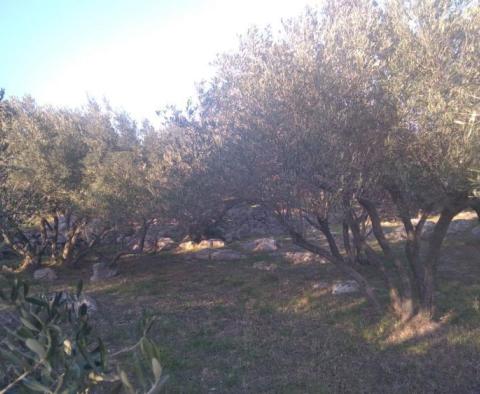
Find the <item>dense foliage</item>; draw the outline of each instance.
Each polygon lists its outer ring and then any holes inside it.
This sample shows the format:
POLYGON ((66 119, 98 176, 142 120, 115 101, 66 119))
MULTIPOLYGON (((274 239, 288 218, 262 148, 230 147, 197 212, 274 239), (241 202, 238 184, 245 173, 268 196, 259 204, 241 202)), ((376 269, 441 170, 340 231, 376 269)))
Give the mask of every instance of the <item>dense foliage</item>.
MULTIPOLYGON (((480 9, 478 2, 465 0, 383 1, 328 0, 318 9, 307 9, 302 16, 285 21, 280 32, 253 28, 243 37, 237 50, 218 57, 215 76, 201 84, 197 95, 185 110, 169 109, 163 112, 165 123, 159 131, 147 123, 139 127, 129 116, 92 101, 80 109, 42 107, 29 98, 0 101, 1 192, 0 197, 0 228, 4 241, 24 259, 19 269, 40 265, 45 261, 75 265, 111 231, 138 225, 144 235, 151 223, 173 218, 195 241, 209 235, 213 224, 235 203, 245 201, 261 204, 276 214, 297 244, 333 262, 344 274, 357 281, 374 306, 381 307, 373 288, 359 270, 359 264, 368 262, 377 268, 390 295, 392 310, 403 319, 420 312, 431 316, 434 312, 435 274, 441 246, 451 221, 460 211, 471 208, 480 212, 478 177, 480 142, 478 115, 480 96, 480 9), (407 236, 404 257, 398 258, 386 238, 380 222, 394 216, 403 222, 407 236), (424 224, 433 214, 440 217, 427 242, 421 240, 424 224), (344 231, 342 241, 332 235, 330 222, 340 223, 344 231), (327 240, 328 249, 308 236, 313 228, 327 240), (40 237, 32 238, 25 229, 37 226, 40 237), (373 232, 377 250, 367 238, 369 227, 373 232), (68 235, 60 241, 59 230, 63 225, 68 235)), ((138 249, 143 250, 144 236, 138 249)))
POLYGON ((128 351, 132 354, 137 353, 137 371, 141 372, 136 379, 144 392, 158 393, 166 381, 168 376, 162 374, 158 347, 147 337, 153 323, 152 317, 146 316, 141 320, 140 331, 141 338, 136 345, 109 355, 102 340, 95 337, 95 332, 90 322, 88 304, 82 298, 82 284, 77 285, 77 293, 59 292, 50 295, 46 294, 30 295, 28 283, 15 278, 10 278, 0 292, 2 306, 10 308, 10 322, 3 324, 2 330, 6 332, 1 342, 0 359, 4 367, 0 373, 0 393, 15 392, 70 393, 84 393, 99 385, 110 387, 112 392, 117 392, 123 387, 127 393, 136 393, 125 371, 113 362, 117 356, 128 351))

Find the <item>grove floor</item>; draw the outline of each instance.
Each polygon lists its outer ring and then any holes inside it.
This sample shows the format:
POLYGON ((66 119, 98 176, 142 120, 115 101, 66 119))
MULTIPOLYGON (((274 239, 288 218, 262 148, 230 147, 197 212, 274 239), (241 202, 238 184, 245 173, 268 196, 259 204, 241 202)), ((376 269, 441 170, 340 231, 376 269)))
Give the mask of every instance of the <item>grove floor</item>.
MULTIPOLYGON (((261 255, 234 262, 189 261, 185 256, 168 254, 122 260, 120 264, 120 276, 99 284, 86 284, 85 291, 97 300, 99 307, 95 320, 96 326, 112 351, 135 343, 135 328, 144 308, 160 316, 152 334, 162 350, 164 368, 170 376, 166 389, 167 393, 480 393, 480 245, 453 238, 447 242, 439 271, 439 317, 445 317, 438 330, 426 336, 413 338, 399 344, 388 340, 394 324, 388 317, 374 315, 364 299, 358 294, 335 296, 321 286, 322 282, 330 283, 341 278, 330 264, 291 265, 274 256, 261 255), (263 271, 252 266, 259 261, 275 262, 279 267, 273 272, 263 271)), ((80 271, 60 270, 60 287, 72 285, 80 275, 87 283, 91 268, 86 266, 80 271)), ((124 361, 129 362, 128 354, 124 361)))

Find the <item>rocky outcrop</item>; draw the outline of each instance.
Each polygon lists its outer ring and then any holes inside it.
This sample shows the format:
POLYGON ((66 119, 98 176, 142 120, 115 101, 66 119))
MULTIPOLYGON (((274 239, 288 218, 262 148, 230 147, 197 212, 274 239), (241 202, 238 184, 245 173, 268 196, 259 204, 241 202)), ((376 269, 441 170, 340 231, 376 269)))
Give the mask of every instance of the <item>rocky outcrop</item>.
POLYGON ((283 228, 275 217, 265 209, 259 205, 241 204, 230 209, 216 225, 213 232, 219 236, 227 242, 235 241, 253 237, 259 237, 280 235, 285 233, 283 228))

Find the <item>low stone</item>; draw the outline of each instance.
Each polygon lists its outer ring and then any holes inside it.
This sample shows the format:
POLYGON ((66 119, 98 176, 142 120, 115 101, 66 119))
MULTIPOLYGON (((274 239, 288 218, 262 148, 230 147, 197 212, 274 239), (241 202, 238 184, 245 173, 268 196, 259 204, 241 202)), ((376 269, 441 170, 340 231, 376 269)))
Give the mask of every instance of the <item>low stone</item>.
POLYGON ((359 287, 358 283, 352 280, 348 280, 350 281, 339 282, 333 285, 332 288, 332 294, 338 295, 339 294, 344 294, 353 293, 359 291, 359 287))
POLYGON ((278 246, 274 238, 261 238, 251 241, 245 242, 241 244, 242 249, 252 252, 270 252, 278 250, 278 246))
POLYGON ((156 251, 158 252, 163 251, 167 251, 171 250, 176 247, 176 242, 171 238, 167 237, 163 237, 163 238, 158 239, 156 243, 156 251))
POLYGON ((95 282, 103 280, 108 279, 117 275, 118 271, 116 268, 110 268, 107 264, 102 262, 103 263, 97 263, 92 266, 93 272, 93 276, 89 279, 93 282, 95 282))
POLYGON ((298 265, 314 263, 318 263, 323 264, 327 262, 321 257, 310 252, 287 252, 282 255, 285 261, 289 263, 294 265, 298 265))
POLYGON ((220 239, 206 239, 208 240, 203 240, 195 246, 198 248, 204 249, 205 248, 213 248, 211 249, 219 248, 223 248, 225 245, 224 241, 220 239))
POLYGON ((265 262, 261 261, 263 262, 257 262, 253 264, 253 268, 266 271, 273 271, 277 269, 278 267, 278 265, 274 263, 269 263, 265 262))
POLYGON ((196 249, 196 245, 194 242, 190 241, 185 241, 187 242, 181 242, 178 246, 178 250, 181 251, 191 251, 195 249, 196 249))
POLYGON ((34 271, 33 276, 35 280, 43 280, 52 281, 58 278, 54 270, 50 268, 41 268, 43 269, 38 269, 34 271))

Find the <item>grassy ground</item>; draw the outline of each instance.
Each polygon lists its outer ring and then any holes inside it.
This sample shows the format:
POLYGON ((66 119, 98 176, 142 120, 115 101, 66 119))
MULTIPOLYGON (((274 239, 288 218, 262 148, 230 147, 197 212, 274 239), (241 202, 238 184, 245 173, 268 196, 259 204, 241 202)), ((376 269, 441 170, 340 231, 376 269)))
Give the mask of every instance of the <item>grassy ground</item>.
MULTIPOLYGON (((160 316, 152 334, 162 348, 164 368, 170 376, 166 392, 174 393, 480 393, 480 245, 458 237, 450 237, 446 243, 439 269, 439 317, 448 316, 433 334, 399 343, 388 341, 394 323, 387 317, 375 316, 360 294, 335 296, 321 289, 320 282, 331 283, 341 278, 330 264, 290 265, 277 257, 259 256, 236 262, 189 261, 182 256, 169 254, 124 260, 120 264, 120 276, 100 284, 85 284, 85 291, 97 300, 100 309, 95 318, 97 328, 113 351, 135 342, 134 328, 145 307, 160 316), (258 261, 275 262, 279 268, 273 272, 261 271, 252 266, 258 261)), ((61 288, 71 285, 81 276, 87 283, 91 268, 85 265, 80 271, 60 270, 56 287, 61 288)))

